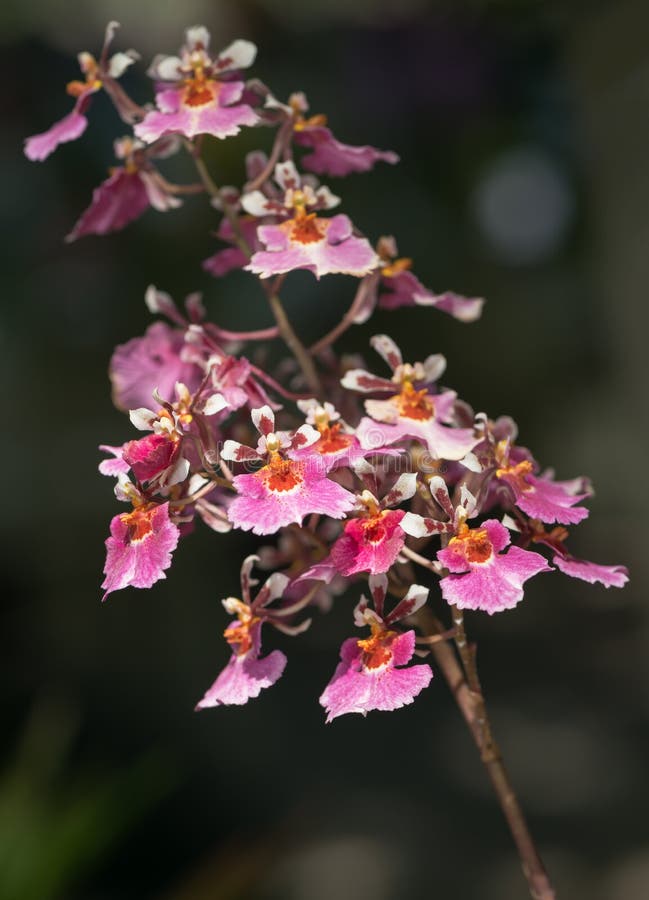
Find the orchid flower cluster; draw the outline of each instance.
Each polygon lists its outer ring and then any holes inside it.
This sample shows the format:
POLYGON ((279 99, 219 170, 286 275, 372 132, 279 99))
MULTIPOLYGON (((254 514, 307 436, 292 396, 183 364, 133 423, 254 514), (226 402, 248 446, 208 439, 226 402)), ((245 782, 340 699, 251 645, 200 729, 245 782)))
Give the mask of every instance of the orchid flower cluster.
MULTIPOLYGON (((149 588, 166 575, 174 553, 199 521, 220 535, 235 528, 261 537, 260 549, 241 564, 241 596, 224 598, 230 659, 196 708, 244 704, 281 678, 287 659, 279 648, 262 655, 262 629, 298 637, 347 590, 358 599, 335 671, 319 699, 330 721, 343 714, 396 709, 410 703, 429 685, 434 671, 426 660, 434 637, 424 631, 422 612, 445 601, 455 622, 460 610, 478 610, 491 615, 517 607, 529 579, 546 572, 620 588, 628 581, 625 567, 579 560, 570 553, 568 529, 587 518, 591 486, 584 477, 559 480, 519 442, 514 420, 475 412, 442 382, 447 362, 439 352, 408 363, 391 337, 378 333, 369 342, 381 361, 335 355, 339 335, 371 318, 375 308, 432 307, 466 324, 480 318, 484 300, 430 290, 420 282, 392 236, 366 237, 339 208, 342 201, 316 176, 338 178, 399 161, 396 153, 341 143, 321 115, 310 115, 306 95, 298 92, 281 102, 262 81, 244 74, 255 61, 256 46, 241 39, 215 54, 205 27, 189 27, 178 56, 156 56, 148 70, 155 92, 154 103, 138 104, 124 91, 119 79, 139 57, 133 50, 110 54, 118 23, 110 23, 98 61, 87 52, 78 57, 84 79, 67 85, 75 108, 47 131, 26 140, 25 153, 32 160, 44 160, 59 144, 82 137, 91 106, 102 91, 109 96, 127 132, 115 140, 117 163, 69 233, 68 240, 120 230, 147 211, 170 212, 192 195, 209 198, 220 248, 201 264, 216 279, 241 268, 259 280, 263 315, 270 309, 275 325, 238 333, 208 320, 199 294, 189 294, 182 309, 164 292, 150 286, 145 297, 149 312, 162 317, 139 336, 116 348, 109 367, 114 401, 138 432, 121 445, 104 445, 100 473, 115 479, 115 495, 126 509, 113 517, 106 545, 104 597, 128 587, 149 588), (338 325, 309 348, 301 342, 284 311, 279 293, 286 278, 303 268, 316 277, 343 274, 351 286, 349 310, 338 325), (240 188, 217 186, 204 162, 205 141, 230 139, 244 128, 274 135, 268 154, 258 149, 245 157, 245 182, 240 188), (193 163, 199 181, 182 185, 169 182, 160 169, 169 157, 185 153, 193 163), (265 344, 283 340, 293 355, 271 373, 263 366, 265 344), (260 588, 253 568, 269 573, 260 588)), ((438 630, 440 641, 454 633, 438 630)))

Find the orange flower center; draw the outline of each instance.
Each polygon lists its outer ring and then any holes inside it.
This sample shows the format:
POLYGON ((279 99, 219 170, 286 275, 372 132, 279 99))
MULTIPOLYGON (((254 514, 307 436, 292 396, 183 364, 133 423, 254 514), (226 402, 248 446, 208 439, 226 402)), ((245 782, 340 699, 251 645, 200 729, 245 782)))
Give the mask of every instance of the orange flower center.
POLYGON ((381 274, 385 277, 393 277, 411 268, 413 261, 411 258, 399 258, 392 261, 392 262, 381 269, 381 274))
POLYGON ((217 91, 217 82, 212 79, 206 78, 202 71, 198 70, 193 78, 186 79, 183 103, 191 107, 196 107, 205 105, 211 103, 215 98, 217 91))
POLYGON ((286 222, 290 227, 290 240, 305 244, 317 242, 323 239, 326 228, 326 221, 317 217, 315 213, 306 214, 303 207, 298 209, 296 216, 286 222))
POLYGON ((533 485, 529 484, 526 480, 526 476, 532 473, 533 465, 529 460, 524 460, 513 466, 509 465, 497 469, 496 473, 496 477, 500 479, 505 476, 515 482, 517 488, 521 491, 528 491, 533 489, 533 485))
POLYGON ((353 443, 353 436, 342 432, 340 423, 335 423, 332 425, 317 426, 321 436, 320 440, 316 443, 314 449, 321 454, 327 454, 334 453, 347 448, 353 443))
POLYGON ((542 522, 537 519, 530 519, 529 524, 532 530, 532 534, 531 538, 534 543, 543 542, 548 542, 554 544, 562 544, 569 538, 569 532, 564 526, 556 526, 547 532, 542 522))
POLYGON ((270 462, 259 471, 268 489, 275 492, 282 492, 289 491, 304 481, 302 464, 293 460, 285 459, 277 452, 271 453, 270 462))
POLYGON ((460 526, 457 536, 452 537, 449 543, 449 548, 454 546, 462 552, 467 562, 482 563, 486 562, 491 556, 493 552, 493 547, 491 542, 485 529, 471 529, 465 524, 460 526))
POLYGON ((237 612, 240 621, 233 622, 225 629, 224 634, 225 639, 232 648, 234 653, 239 656, 246 654, 252 647, 253 641, 250 630, 253 625, 259 621, 258 617, 253 616, 248 606, 237 612))
POLYGON ((388 512, 384 510, 360 519, 360 523, 363 530, 364 539, 368 542, 375 544, 379 543, 385 539, 386 533, 385 527, 383 521, 388 512))
POLYGON ((135 508, 132 512, 121 514, 120 519, 128 530, 128 543, 134 543, 139 542, 146 538, 153 530, 151 519, 155 509, 155 504, 148 504, 135 508))
POLYGON ((305 128, 310 127, 327 126, 327 116, 323 114, 317 114, 307 118, 300 114, 298 114, 293 125, 295 131, 299 132, 304 130, 305 128))
POLYGON ((361 661, 362 666, 367 669, 377 669, 388 664, 392 658, 391 644, 398 633, 387 629, 382 625, 378 623, 372 622, 370 626, 372 630, 370 637, 357 641, 357 645, 362 652, 361 661))
POLYGON ((422 421, 430 419, 434 416, 434 406, 431 398, 426 389, 415 390, 410 381, 406 380, 403 384, 400 394, 394 396, 390 399, 398 406, 399 414, 403 417, 422 421))
POLYGON ((99 65, 93 56, 90 53, 84 52, 79 55, 79 61, 82 72, 85 77, 85 81, 81 80, 74 80, 68 83, 66 87, 66 92, 70 95, 76 98, 80 96, 90 88, 99 89, 102 87, 102 82, 99 76, 99 65))

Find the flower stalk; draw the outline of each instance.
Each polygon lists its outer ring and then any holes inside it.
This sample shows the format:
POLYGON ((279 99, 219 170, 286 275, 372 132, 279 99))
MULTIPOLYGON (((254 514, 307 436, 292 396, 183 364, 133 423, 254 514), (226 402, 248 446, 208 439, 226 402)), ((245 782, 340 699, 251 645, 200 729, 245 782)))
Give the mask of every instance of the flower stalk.
MULTIPOLYGON (((437 642, 431 645, 431 651, 472 736, 482 762, 506 821, 520 860, 521 866, 529 887, 530 896, 536 900, 554 900, 556 894, 553 888, 505 766, 501 751, 494 738, 483 692, 479 681, 475 659, 475 648, 469 646, 466 640, 461 610, 458 615, 453 616, 456 629, 455 642, 462 660, 462 666, 458 661, 449 642, 437 642)), ((420 613, 425 631, 435 636, 442 631, 441 625, 426 608, 420 613)))
POLYGON ((470 731, 511 832, 533 899, 550 900, 555 896, 495 741, 464 616, 466 608, 491 616, 515 609, 523 601, 527 580, 545 573, 621 589, 629 578, 625 567, 576 559, 569 550, 569 529, 589 516, 590 483, 583 477, 559 481, 520 442, 514 420, 474 411, 453 389, 439 385, 447 364, 440 352, 412 362, 386 333, 374 333, 369 344, 382 361, 379 373, 336 352, 337 339, 381 313, 427 307, 466 325, 481 317, 484 299, 426 287, 415 274, 413 259, 400 256, 393 235, 366 237, 338 207, 343 201, 316 177, 338 178, 399 161, 392 151, 343 143, 331 131, 323 114, 310 115, 306 96, 298 91, 282 103, 263 82, 245 75, 256 59, 256 46, 239 39, 218 53, 210 48, 210 34, 202 25, 188 28, 178 55, 156 55, 150 69, 155 104, 134 102, 117 81, 139 57, 134 51, 109 53, 118 25, 111 22, 99 58, 80 53, 81 78, 67 87, 75 102, 67 116, 24 144, 28 159, 42 161, 60 145, 82 137, 95 93, 105 89, 129 133, 114 141, 116 160, 66 240, 118 231, 151 210, 168 215, 184 203, 208 198, 220 247, 201 267, 217 281, 233 271, 244 271, 260 285, 260 326, 243 331, 209 320, 200 293, 189 293, 182 308, 167 294, 151 285, 144 301, 158 319, 143 334, 116 348, 110 364, 113 400, 138 434, 118 445, 102 445, 101 474, 114 479, 114 494, 125 510, 110 519, 102 597, 130 588, 147 589, 167 576, 173 554, 197 521, 218 535, 234 529, 259 536, 259 553, 242 561, 240 596, 223 598, 229 659, 197 705, 197 710, 247 704, 282 678, 288 659, 281 650, 262 651, 262 634, 297 637, 313 624, 311 610, 329 611, 343 591, 353 592, 357 602, 331 678, 318 699, 329 723, 343 715, 396 710, 415 701, 441 671, 470 731), (296 332, 279 295, 284 282, 300 269, 319 279, 337 274, 353 285, 349 307, 339 322, 307 348, 296 332), (276 131, 268 154, 261 148, 246 154, 241 188, 219 186, 206 166, 203 149, 236 135, 243 128, 276 131), (184 149, 192 159, 199 180, 179 185, 163 176, 165 160, 184 149), (431 610, 430 592, 448 605, 453 627, 445 629, 431 610), (292 356, 271 367, 266 345, 281 338, 292 356), (287 384, 297 363, 304 387, 287 384), (424 571, 429 587, 416 583, 415 566, 424 571), (262 587, 252 572, 265 569, 262 587), (270 308, 275 324, 262 326, 270 308))

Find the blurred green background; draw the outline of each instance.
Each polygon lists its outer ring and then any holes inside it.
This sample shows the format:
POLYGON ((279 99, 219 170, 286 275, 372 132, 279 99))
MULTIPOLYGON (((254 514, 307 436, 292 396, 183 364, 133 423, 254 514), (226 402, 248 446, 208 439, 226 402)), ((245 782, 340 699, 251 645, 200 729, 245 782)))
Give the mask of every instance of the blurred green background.
MULTIPOLYGON (((440 350, 448 357, 447 382, 478 409, 515 416, 524 442, 563 479, 586 472, 596 483, 591 519, 572 533, 575 554, 631 567, 632 583, 621 593, 553 575, 535 581, 515 615, 469 617, 497 735, 561 897, 579 900, 644 900, 649 895, 648 656, 646 517, 646 285, 649 280, 649 13, 644 2, 467 2, 296 0, 65 3, 10 0, 0 11, 4 109, 1 363, 5 400, 3 454, 2 744, 0 751, 0 895, 3 899, 310 900, 513 900, 527 896, 508 834, 442 677, 407 710, 325 723, 316 699, 334 668, 339 641, 349 634, 350 598, 298 639, 275 638, 290 657, 285 677, 246 709, 191 710, 227 659, 220 598, 238 592, 238 560, 256 545, 243 535, 217 536, 201 528, 179 548, 169 578, 150 591, 124 591, 99 604, 104 539, 116 507, 109 482, 96 473, 98 442, 119 443, 131 436, 127 420, 111 408, 106 369, 113 346, 143 332, 150 320, 142 296, 151 281, 177 296, 203 289, 210 314, 226 327, 271 324, 261 297, 243 274, 216 283, 198 265, 214 249, 215 215, 198 200, 164 216, 151 213, 121 234, 65 246, 62 239, 113 161, 110 144, 121 126, 105 98, 95 101, 86 136, 41 164, 29 164, 20 153, 23 137, 43 130, 70 107, 63 86, 77 76, 76 51, 97 51, 108 19, 122 21, 117 47, 175 53, 186 25, 205 23, 217 48, 244 36, 261 47, 255 71, 281 97, 302 88, 341 140, 397 150, 402 164, 330 184, 355 222, 372 236, 394 233, 425 285, 488 297, 483 321, 466 327, 425 308, 385 314, 346 335, 344 349, 365 351, 370 334, 388 330, 413 360, 440 350)), ((287 302, 298 331, 312 339, 334 324, 350 300, 351 279, 294 276, 287 302)), ((240 183, 242 152, 270 141, 269 131, 250 131, 212 148, 209 163, 218 182, 240 183)), ((150 95, 142 67, 124 82, 140 101, 150 95)))

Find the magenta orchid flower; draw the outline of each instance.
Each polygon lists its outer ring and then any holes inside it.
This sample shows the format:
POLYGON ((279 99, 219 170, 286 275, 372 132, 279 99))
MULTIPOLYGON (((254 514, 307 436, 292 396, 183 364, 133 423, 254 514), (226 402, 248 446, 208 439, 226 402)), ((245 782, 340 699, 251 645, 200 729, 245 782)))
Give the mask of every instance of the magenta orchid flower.
POLYGON ((510 441, 504 440, 497 445, 495 453, 498 466, 495 474, 497 479, 508 487, 514 495, 515 505, 529 516, 545 523, 576 524, 585 519, 589 513, 587 508, 575 505, 591 495, 592 491, 586 480, 582 478, 565 481, 554 481, 551 477, 534 475, 536 465, 526 454, 517 460, 510 446, 510 441))
POLYGON ((359 369, 353 369, 347 372, 341 383, 346 388, 363 393, 391 393, 387 400, 365 400, 365 408, 370 418, 363 418, 357 429, 357 436, 362 446, 367 448, 388 445, 407 438, 414 438, 425 444, 434 459, 462 460, 479 441, 472 429, 451 427, 457 395, 453 390, 433 394, 425 386, 438 378, 445 369, 445 359, 440 355, 431 355, 422 363, 404 364, 400 350, 387 335, 376 335, 370 343, 392 369, 393 374, 390 380, 359 369))
POLYGON ((165 571, 171 564, 171 556, 177 545, 180 533, 177 525, 171 520, 169 503, 148 502, 144 496, 121 474, 116 487, 117 498, 133 503, 132 512, 116 515, 110 522, 110 537, 106 541, 106 560, 104 570, 105 578, 102 584, 104 601, 110 593, 128 586, 139 588, 149 588, 157 581, 165 578, 165 571))
POLYGON ((261 251, 263 246, 257 236, 259 221, 255 216, 242 215, 238 220, 238 227, 240 234, 236 234, 230 221, 224 216, 215 234, 218 239, 225 243, 232 245, 218 251, 203 261, 202 268, 214 277, 222 277, 231 271, 244 268, 250 259, 238 245, 240 235, 253 252, 261 251))
MULTIPOLYGON (((406 473, 401 476, 380 502, 370 490, 363 490, 357 498, 355 508, 356 515, 345 522, 342 534, 335 540, 327 557, 301 573, 297 581, 321 581, 329 584, 338 576, 348 577, 361 572, 368 572, 373 575, 387 572, 397 560, 404 546, 406 534, 400 525, 406 514, 404 510, 388 508, 412 497, 416 490, 416 473, 406 473)), ((354 466, 357 474, 364 469, 365 474, 374 469, 366 462, 354 466)))
POLYGON ((251 590, 258 582, 250 577, 254 563, 259 561, 259 557, 251 555, 244 560, 241 570, 242 600, 231 597, 222 600, 226 612, 237 617, 225 630, 224 637, 232 649, 232 655, 228 663, 197 705, 197 710, 223 705, 242 705, 252 698, 256 698, 262 690, 273 685, 281 677, 286 665, 286 656, 277 649, 261 658, 261 629, 265 621, 286 634, 297 635, 309 627, 311 620, 307 619, 294 626, 286 625, 286 618, 292 616, 304 606, 304 602, 293 603, 269 610, 269 605, 284 595, 289 583, 288 577, 282 573, 274 572, 258 592, 255 598, 251 600, 251 590))
POLYGON ((371 610, 367 599, 362 597, 354 612, 355 624, 360 627, 370 626, 370 636, 364 639, 349 638, 341 646, 339 663, 319 702, 326 710, 328 723, 339 716, 350 713, 366 714, 372 710, 390 711, 412 703, 414 699, 430 682, 433 676, 430 666, 424 664, 407 667, 415 652, 415 634, 413 630, 399 632, 390 627, 420 609, 427 600, 429 590, 419 585, 411 585, 406 595, 387 616, 383 613, 387 587, 387 577, 383 575, 370 576, 369 584, 375 608, 371 610))
POLYGON ((352 428, 343 421, 337 409, 329 402, 319 403, 314 397, 307 400, 298 400, 297 405, 306 415, 306 422, 317 430, 320 436, 318 440, 303 451, 296 451, 295 458, 299 458, 302 453, 319 454, 326 472, 341 467, 353 467, 366 457, 378 454, 388 456, 399 456, 401 451, 397 449, 384 447, 366 448, 362 447, 352 428))
POLYGON ((98 466, 98 471, 103 475, 110 477, 117 477, 127 474, 130 468, 129 463, 123 459, 123 453, 125 445, 117 446, 101 444, 98 449, 107 454, 108 458, 101 461, 98 466))
POLYGON ((261 435, 256 449, 231 440, 225 442, 221 455, 227 461, 246 463, 259 462, 265 463, 252 474, 239 474, 232 480, 238 494, 229 507, 229 517, 234 526, 258 534, 270 534, 291 523, 301 524, 306 515, 320 513, 335 519, 341 518, 353 507, 353 495, 335 482, 329 479, 318 454, 298 458, 291 458, 296 452, 309 446, 319 439, 319 432, 305 424, 292 433, 274 431, 275 417, 269 406, 252 410, 252 421, 261 435))
POLYGON ((75 99, 74 109, 45 132, 26 138, 24 150, 25 154, 30 161, 44 161, 60 144, 78 139, 86 130, 88 123, 86 115, 91 103, 93 95, 104 88, 109 92, 124 121, 129 122, 133 120, 132 106, 118 88, 117 81, 130 65, 140 57, 135 51, 119 52, 108 58, 108 52, 119 23, 111 22, 107 27, 102 51, 98 62, 89 52, 82 52, 77 56, 84 81, 73 80, 66 86, 67 93, 75 99))
POLYGON ((538 554, 512 545, 507 552, 502 552, 511 543, 507 529, 495 519, 489 519, 476 528, 470 528, 464 523, 450 540, 447 547, 437 552, 437 559, 452 573, 441 579, 440 585, 444 599, 461 609, 481 610, 491 614, 513 608, 524 598, 523 584, 530 578, 542 572, 551 571, 544 558, 538 554))
POLYGON ((186 30, 186 41, 178 56, 157 56, 148 71, 160 86, 156 96, 157 110, 151 111, 134 128, 136 136, 146 143, 151 143, 168 134, 179 134, 190 139, 205 133, 221 139, 238 134, 242 126, 252 126, 258 123, 258 116, 247 103, 241 102, 245 84, 240 77, 241 70, 253 64, 257 49, 250 41, 236 40, 213 59, 208 53, 210 36, 206 28, 199 26, 186 30))
MULTIPOLYGON (((336 540, 331 549, 330 558, 337 571, 345 577, 365 571, 373 575, 387 572, 396 561, 405 543, 405 533, 400 526, 405 510, 391 508, 413 497, 417 489, 417 477, 415 473, 403 473, 380 501, 370 490, 366 489, 359 495, 356 508, 358 515, 348 519, 345 523, 342 535, 336 540)), ((364 460, 355 466, 355 471, 366 479, 376 481, 376 469, 364 460)))
POLYGON ((139 482, 156 482, 158 488, 168 488, 185 481, 190 473, 190 461, 183 456, 182 448, 185 437, 192 429, 197 418, 203 420, 230 409, 222 394, 209 392, 192 395, 184 384, 178 382, 175 386, 176 399, 174 403, 167 402, 154 390, 154 398, 160 403, 160 409, 156 412, 144 407, 129 411, 131 424, 140 430, 152 430, 152 434, 138 440, 133 440, 124 445, 122 459, 128 463, 139 482))
POLYGON ((156 322, 148 327, 144 335, 117 346, 110 361, 109 372, 113 390, 113 401, 117 407, 126 410, 145 406, 150 402, 155 389, 166 400, 173 400, 176 382, 183 382, 191 392, 200 384, 202 373, 199 367, 193 363, 185 362, 182 351, 185 346, 184 332, 174 328, 163 322, 156 322))
POLYGON ((122 138, 114 143, 115 156, 125 164, 111 169, 110 176, 95 189, 90 206, 84 212, 65 239, 69 242, 90 234, 101 235, 122 229, 150 208, 163 212, 176 208, 183 202, 171 192, 169 185, 151 163, 151 157, 174 152, 167 140, 165 148, 147 150, 143 144, 130 138, 122 138))
POLYGON ((120 448, 105 446, 106 451, 114 453, 115 459, 105 461, 99 466, 103 474, 120 474, 124 465, 131 469, 137 481, 151 488, 154 482, 157 490, 170 488, 186 481, 190 473, 191 464, 184 454, 185 437, 192 432, 197 421, 203 426, 203 434, 207 431, 207 419, 221 413, 229 412, 229 405, 222 394, 212 392, 205 384, 194 396, 184 384, 177 382, 175 386, 175 402, 169 403, 155 389, 152 396, 160 406, 156 412, 144 406, 130 411, 129 415, 132 424, 139 430, 154 432, 145 437, 127 442, 120 448))
POLYGON ((182 408, 184 412, 177 412, 171 404, 169 409, 163 406, 156 412, 144 407, 129 411, 129 416, 132 424, 139 430, 154 432, 145 437, 127 442, 122 449, 122 460, 128 464, 138 482, 143 483, 155 480, 161 487, 171 487, 186 480, 189 474, 190 466, 189 460, 182 455, 182 449, 185 432, 184 423, 190 421, 190 415, 187 411, 191 402, 191 397, 185 385, 177 384, 176 393, 182 395, 182 401, 174 406, 182 408))
POLYGON ((319 211, 331 209, 340 202, 325 186, 314 188, 308 179, 300 177, 293 163, 289 161, 276 165, 275 179, 284 193, 280 200, 270 198, 258 190, 243 195, 241 202, 246 212, 259 218, 274 215, 283 220, 276 224, 258 226, 257 236, 266 249, 254 253, 246 269, 264 278, 304 268, 313 272, 317 279, 326 274, 341 273, 360 277, 371 271, 378 264, 378 258, 366 238, 354 236, 353 225, 346 215, 338 215, 328 218, 317 215, 319 211))
POLYGON ((427 289, 411 271, 412 263, 411 258, 399 257, 396 242, 393 237, 381 237, 376 245, 379 258, 379 268, 365 277, 359 285, 353 307, 355 324, 361 324, 368 320, 377 306, 391 310, 407 306, 421 306, 434 307, 460 321, 468 323, 475 321, 480 317, 484 303, 483 298, 468 298, 451 291, 436 294, 427 289))
POLYGON ((345 144, 337 140, 327 125, 327 117, 323 115, 305 116, 308 111, 306 96, 302 93, 294 93, 289 99, 287 106, 280 105, 292 118, 293 140, 296 145, 312 151, 302 156, 301 163, 304 168, 317 174, 322 174, 338 177, 370 171, 378 161, 394 164, 399 162, 399 156, 391 151, 382 151, 368 145, 356 146, 345 144))
POLYGON ((628 569, 621 565, 603 565, 584 560, 577 559, 570 554, 565 545, 569 535, 566 528, 559 526, 546 531, 541 521, 532 519, 527 523, 529 527, 529 535, 533 543, 540 543, 550 548, 553 552, 552 563, 563 573, 571 577, 593 584, 598 583, 607 588, 611 587, 622 588, 628 581, 628 569))
POLYGON ((566 575, 592 584, 599 583, 607 588, 611 587, 622 588, 628 581, 628 569, 621 565, 602 565, 572 557, 555 554, 552 560, 553 564, 566 575))

